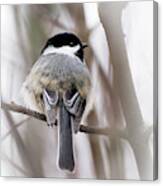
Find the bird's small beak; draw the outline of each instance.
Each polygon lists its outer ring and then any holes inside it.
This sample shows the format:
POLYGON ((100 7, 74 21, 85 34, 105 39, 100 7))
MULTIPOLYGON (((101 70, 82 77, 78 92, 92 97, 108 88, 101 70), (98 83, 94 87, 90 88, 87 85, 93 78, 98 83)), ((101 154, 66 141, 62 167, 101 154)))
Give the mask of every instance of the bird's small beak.
POLYGON ((87 47, 89 46, 85 43, 82 44, 82 49, 86 48, 87 47))

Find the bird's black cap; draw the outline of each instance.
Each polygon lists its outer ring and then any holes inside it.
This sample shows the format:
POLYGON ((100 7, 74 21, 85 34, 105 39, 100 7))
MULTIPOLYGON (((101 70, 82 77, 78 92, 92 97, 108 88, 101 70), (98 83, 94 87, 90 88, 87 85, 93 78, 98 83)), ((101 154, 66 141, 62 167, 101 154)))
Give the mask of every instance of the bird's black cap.
POLYGON ((78 37, 74 34, 73 33, 63 32, 65 33, 60 33, 50 38, 49 38, 41 52, 41 55, 47 47, 51 45, 57 48, 64 46, 68 46, 72 47, 77 45, 81 46, 80 47, 76 54, 75 55, 81 59, 83 62, 84 53, 83 49, 88 46, 86 44, 82 44, 82 43, 78 37))

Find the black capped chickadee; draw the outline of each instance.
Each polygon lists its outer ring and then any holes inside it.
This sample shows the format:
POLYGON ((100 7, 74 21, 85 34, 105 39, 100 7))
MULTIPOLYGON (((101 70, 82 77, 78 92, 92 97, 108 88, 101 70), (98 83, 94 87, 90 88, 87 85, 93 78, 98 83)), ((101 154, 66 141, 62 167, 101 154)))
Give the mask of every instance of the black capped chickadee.
POLYGON ((64 169, 66 170, 73 171, 75 166, 73 150, 73 132, 76 133, 79 129, 80 122, 86 105, 86 101, 87 97, 90 87, 90 81, 89 72, 85 63, 84 62, 84 53, 83 49, 87 46, 82 44, 78 37, 71 33, 60 33, 49 39, 42 50, 39 58, 32 68, 23 85, 23 91, 24 99, 31 108, 43 113, 46 115, 48 126, 58 125, 58 159, 57 163, 60 169, 64 169))

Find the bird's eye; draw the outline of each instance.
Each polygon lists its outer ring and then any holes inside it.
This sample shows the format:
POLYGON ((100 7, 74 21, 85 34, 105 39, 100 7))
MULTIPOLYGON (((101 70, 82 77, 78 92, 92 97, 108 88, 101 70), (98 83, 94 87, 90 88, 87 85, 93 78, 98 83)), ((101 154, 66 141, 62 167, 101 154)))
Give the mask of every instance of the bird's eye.
POLYGON ((69 45, 72 46, 75 44, 72 42, 70 42, 69 45))

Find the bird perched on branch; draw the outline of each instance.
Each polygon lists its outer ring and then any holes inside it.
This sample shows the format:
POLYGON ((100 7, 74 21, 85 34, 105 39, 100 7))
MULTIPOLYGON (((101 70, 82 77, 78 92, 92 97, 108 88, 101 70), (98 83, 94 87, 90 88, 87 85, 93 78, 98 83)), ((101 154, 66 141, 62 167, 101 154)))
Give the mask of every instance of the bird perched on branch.
POLYGON ((71 171, 73 171, 75 166, 73 148, 73 133, 77 133, 79 128, 80 122, 86 105, 86 101, 87 97, 90 87, 90 82, 89 73, 86 65, 84 62, 84 53, 83 49, 88 46, 81 43, 80 39, 75 35, 71 33, 60 33, 49 39, 42 50, 39 58, 34 65, 32 69, 26 79, 23 85, 23 92, 24 98, 27 103, 32 108, 36 110, 45 114, 47 119, 48 126, 58 125, 58 137, 59 141, 58 156, 58 163, 59 168, 71 171))

